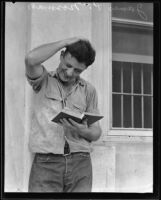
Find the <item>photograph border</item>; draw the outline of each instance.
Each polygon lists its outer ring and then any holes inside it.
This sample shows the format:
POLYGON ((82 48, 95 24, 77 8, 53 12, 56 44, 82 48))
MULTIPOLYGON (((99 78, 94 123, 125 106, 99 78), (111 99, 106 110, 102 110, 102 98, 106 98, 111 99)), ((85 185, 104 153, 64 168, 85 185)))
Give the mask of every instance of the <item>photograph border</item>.
MULTIPOLYGON (((96 193, 95 192, 89 193, 34 193, 4 192, 4 177, 5 155, 4 149, 5 145, 5 115, 5 1, 2 1, 1 4, 1 70, 0 68, 1 74, 1 106, 0 110, 1 114, 1 169, 1 198, 4 199, 121 199, 160 199, 160 192, 159 190, 161 186, 159 181, 160 175, 160 145, 160 98, 161 83, 160 80, 161 79, 160 72, 161 74, 160 65, 160 34, 161 36, 160 27, 160 1, 148 1, 148 3, 154 3, 154 62, 154 112, 153 116, 154 122, 153 134, 154 132, 153 143, 153 184, 153 193, 100 193, 102 192, 96 193)), ((111 0, 106 3, 112 2, 111 0)), ((10 1, 14 3, 16 1, 10 1)), ((32 2, 36 2, 38 1, 30 1, 32 2)), ((55 2, 51 1, 46 1, 49 2, 55 2)))

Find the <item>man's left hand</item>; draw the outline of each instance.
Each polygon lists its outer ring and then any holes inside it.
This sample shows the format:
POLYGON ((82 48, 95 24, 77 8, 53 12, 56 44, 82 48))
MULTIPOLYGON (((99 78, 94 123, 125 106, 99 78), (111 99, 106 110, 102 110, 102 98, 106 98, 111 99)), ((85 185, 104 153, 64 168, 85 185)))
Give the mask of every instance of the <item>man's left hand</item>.
POLYGON ((68 129, 70 129, 71 132, 76 132, 74 133, 81 135, 79 136, 83 136, 87 130, 88 128, 87 121, 86 119, 81 122, 83 123, 78 123, 71 119, 68 119, 68 120, 64 118, 65 119, 60 120, 62 125, 64 125, 62 126, 68 129))

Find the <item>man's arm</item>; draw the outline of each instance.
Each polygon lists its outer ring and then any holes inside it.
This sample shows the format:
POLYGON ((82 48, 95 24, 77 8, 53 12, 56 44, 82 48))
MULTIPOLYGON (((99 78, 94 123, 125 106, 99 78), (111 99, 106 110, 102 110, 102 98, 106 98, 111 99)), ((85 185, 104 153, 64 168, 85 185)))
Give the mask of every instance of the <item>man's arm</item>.
POLYGON ((61 122, 64 127, 68 128, 75 133, 91 142, 94 141, 98 140, 101 135, 102 131, 98 122, 95 123, 89 126, 88 127, 87 122, 85 119, 82 124, 78 123, 71 119, 70 118, 68 123, 68 120, 64 119, 62 119, 61 122))
POLYGON ((63 40, 62 40, 55 42, 42 45, 32 50, 26 55, 25 60, 26 68, 26 72, 29 77, 34 79, 40 77, 43 72, 43 68, 41 64, 54 55, 60 50, 65 47, 80 40, 80 38, 75 37, 67 39, 63 40))
POLYGON ((80 135, 86 139, 90 141, 95 141, 99 139, 101 135, 102 131, 99 124, 98 122, 95 123, 98 123, 97 125, 95 124, 92 125, 86 129, 80 131, 80 135))
POLYGON ((86 123, 85 126, 85 127, 81 129, 80 128, 79 134, 82 138, 83 137, 89 141, 94 141, 98 140, 101 135, 102 131, 100 127, 99 122, 97 122, 93 124, 88 127, 86 123))

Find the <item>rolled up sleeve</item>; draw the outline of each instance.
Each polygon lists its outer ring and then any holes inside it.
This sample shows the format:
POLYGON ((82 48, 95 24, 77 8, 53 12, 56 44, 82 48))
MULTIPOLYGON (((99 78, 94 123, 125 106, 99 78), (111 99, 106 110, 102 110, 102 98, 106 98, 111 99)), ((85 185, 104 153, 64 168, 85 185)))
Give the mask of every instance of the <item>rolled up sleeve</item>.
POLYGON ((28 82, 32 87, 33 89, 36 93, 40 91, 42 87, 43 83, 44 85, 45 80, 47 77, 48 72, 47 71, 44 66, 42 66, 43 68, 43 72, 41 76, 35 79, 30 78, 27 74, 25 74, 28 82))
POLYGON ((98 114, 100 113, 98 107, 98 96, 95 88, 94 87, 90 87, 88 90, 87 97, 87 108, 86 112, 88 112, 98 114))

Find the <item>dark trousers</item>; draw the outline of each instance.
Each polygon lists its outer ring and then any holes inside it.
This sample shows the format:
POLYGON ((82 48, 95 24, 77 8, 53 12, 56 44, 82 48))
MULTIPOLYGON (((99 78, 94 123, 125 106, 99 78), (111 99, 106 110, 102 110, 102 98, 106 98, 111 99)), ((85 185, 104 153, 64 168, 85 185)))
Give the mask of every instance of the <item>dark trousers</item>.
POLYGON ((90 153, 80 152, 64 156, 65 155, 49 154, 42 154, 36 153, 32 166, 30 175, 29 184, 29 192, 91 192, 92 186, 92 167, 90 153))

